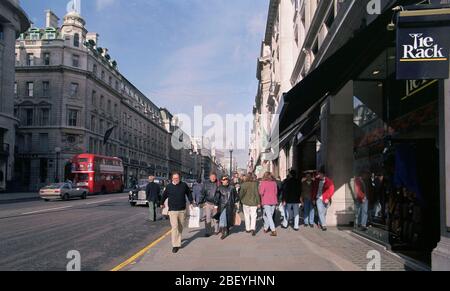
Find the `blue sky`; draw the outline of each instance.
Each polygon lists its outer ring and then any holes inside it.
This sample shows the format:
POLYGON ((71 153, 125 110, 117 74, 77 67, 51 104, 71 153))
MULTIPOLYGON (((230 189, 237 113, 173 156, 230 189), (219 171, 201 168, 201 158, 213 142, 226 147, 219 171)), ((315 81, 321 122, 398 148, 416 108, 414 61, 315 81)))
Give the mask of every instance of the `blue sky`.
MULTIPOLYGON (((174 113, 193 114, 193 105, 203 105, 205 114, 212 113, 235 113, 250 114, 257 90, 256 63, 264 33, 269 0, 82 0, 82 15, 86 21, 88 31, 100 33, 99 45, 108 48, 112 57, 117 60, 122 74, 159 106, 166 107, 174 113)), ((21 4, 37 27, 44 27, 44 10, 51 9, 62 19, 66 11, 67 0, 21 0, 21 4)), ((239 160, 241 165, 245 162, 245 153, 241 153, 239 160)))

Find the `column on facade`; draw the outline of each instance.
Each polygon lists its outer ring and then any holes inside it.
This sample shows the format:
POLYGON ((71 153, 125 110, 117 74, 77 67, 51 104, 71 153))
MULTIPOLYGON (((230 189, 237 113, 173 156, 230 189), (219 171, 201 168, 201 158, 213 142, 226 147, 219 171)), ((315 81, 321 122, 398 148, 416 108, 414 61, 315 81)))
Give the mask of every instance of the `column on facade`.
POLYGON ((327 221, 328 225, 343 225, 348 224, 352 221, 354 216, 353 208, 354 202, 349 190, 349 183, 353 175, 353 163, 354 159, 353 152, 353 145, 354 141, 353 136, 353 81, 349 81, 341 90, 338 94, 329 98, 322 123, 322 139, 324 144, 323 161, 325 167, 326 175, 334 181, 335 185, 335 192, 331 206, 328 212, 327 221))

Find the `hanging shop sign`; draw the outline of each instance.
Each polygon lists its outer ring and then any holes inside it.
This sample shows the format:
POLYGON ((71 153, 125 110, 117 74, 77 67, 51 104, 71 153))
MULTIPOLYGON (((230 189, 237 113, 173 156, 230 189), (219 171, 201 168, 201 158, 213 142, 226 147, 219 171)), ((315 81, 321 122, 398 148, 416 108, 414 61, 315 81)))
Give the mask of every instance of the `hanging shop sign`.
POLYGON ((397 41, 397 79, 402 80, 418 80, 441 79, 449 79, 449 74, 450 38, 448 37, 450 30, 450 9, 430 9, 426 10, 405 11, 401 12, 398 18, 397 41))

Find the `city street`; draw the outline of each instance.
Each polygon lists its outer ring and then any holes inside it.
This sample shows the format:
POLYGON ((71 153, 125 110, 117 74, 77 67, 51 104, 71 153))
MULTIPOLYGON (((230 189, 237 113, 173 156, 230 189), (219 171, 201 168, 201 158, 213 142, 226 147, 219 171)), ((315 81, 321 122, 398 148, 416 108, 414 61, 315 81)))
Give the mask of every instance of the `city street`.
POLYGON ((131 207, 128 202, 128 194, 111 194, 113 195, 91 196, 86 200, 57 201, 51 202, 37 201, 0 204, 0 270, 46 270, 65 271, 69 261, 66 257, 69 251, 76 250, 80 252, 81 258, 81 270, 85 271, 94 270, 109 270, 126 259, 149 242, 157 238, 168 230, 168 224, 165 220, 152 223, 147 221, 147 207, 131 207))

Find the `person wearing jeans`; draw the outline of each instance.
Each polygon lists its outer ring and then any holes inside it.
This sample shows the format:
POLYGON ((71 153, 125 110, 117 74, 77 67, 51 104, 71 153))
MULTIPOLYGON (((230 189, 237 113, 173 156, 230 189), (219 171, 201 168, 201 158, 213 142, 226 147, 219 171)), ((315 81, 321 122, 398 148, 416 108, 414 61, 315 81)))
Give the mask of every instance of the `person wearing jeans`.
POLYGON ((360 227, 363 231, 367 230, 368 214, 368 208, 369 202, 366 195, 367 191, 366 183, 365 182, 364 177, 355 177, 353 182, 353 186, 352 191, 355 197, 355 226, 356 228, 360 227))
POLYGON ((277 236, 276 228, 274 223, 273 216, 275 212, 276 205, 278 204, 278 190, 277 185, 272 176, 271 172, 265 172, 263 179, 259 186, 259 193, 261 197, 261 203, 263 207, 264 211, 263 220, 264 218, 264 229, 265 233, 271 232, 271 236, 277 236))
POLYGON ((304 223, 305 227, 309 227, 313 228, 315 223, 314 221, 315 215, 314 206, 311 198, 312 184, 313 182, 311 173, 306 173, 305 177, 302 180, 302 187, 301 201, 303 205, 304 217, 304 223))
POLYGON ((248 174, 243 176, 243 182, 240 189, 240 199, 243 206, 243 209, 245 220, 246 233, 251 233, 254 237, 256 234, 256 229, 257 211, 260 206, 260 197, 258 191, 258 186, 257 182, 253 180, 253 174, 248 174))
POLYGON ((334 182, 330 178, 326 177, 324 169, 321 169, 317 174, 314 181, 311 194, 313 203, 317 205, 318 212, 319 216, 319 222, 322 230, 327 232, 327 225, 326 218, 328 207, 330 206, 332 197, 334 194, 334 182))
POLYGON ((299 214, 300 200, 301 195, 300 182, 296 177, 296 171, 291 170, 288 177, 283 184, 283 191, 282 198, 283 206, 285 206, 285 210, 286 214, 282 224, 283 228, 287 228, 289 225, 289 220, 292 219, 294 220, 294 230, 297 231, 299 230, 299 222, 300 218, 299 214))
POLYGON ((217 188, 215 202, 215 206, 219 220, 219 226, 221 230, 222 234, 221 239, 224 240, 229 235, 230 227, 233 226, 234 222, 235 215, 239 215, 236 212, 235 206, 238 201, 237 193, 235 187, 230 184, 230 178, 227 176, 223 176, 221 180, 222 185, 217 188))

